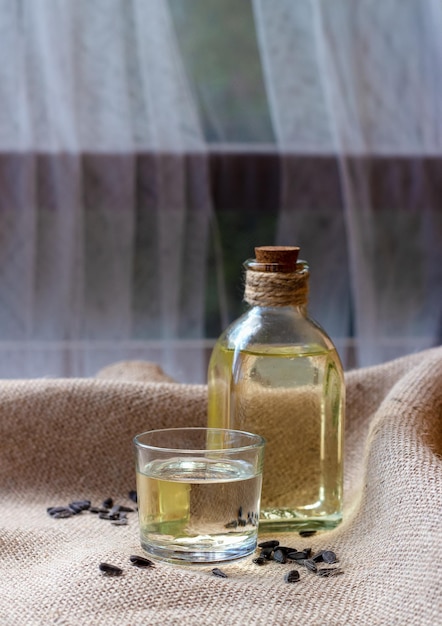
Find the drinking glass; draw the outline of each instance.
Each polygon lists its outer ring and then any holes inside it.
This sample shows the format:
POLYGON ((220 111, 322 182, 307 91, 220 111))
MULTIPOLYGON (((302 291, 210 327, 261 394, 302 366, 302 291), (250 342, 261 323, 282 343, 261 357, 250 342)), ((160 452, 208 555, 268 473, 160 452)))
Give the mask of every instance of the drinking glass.
POLYGON ((256 547, 261 493, 263 461, 265 442, 260 435, 229 429, 187 427, 147 431, 134 437, 139 521, 141 545, 150 554, 161 559, 172 562, 209 563, 239 558, 253 552, 256 547))

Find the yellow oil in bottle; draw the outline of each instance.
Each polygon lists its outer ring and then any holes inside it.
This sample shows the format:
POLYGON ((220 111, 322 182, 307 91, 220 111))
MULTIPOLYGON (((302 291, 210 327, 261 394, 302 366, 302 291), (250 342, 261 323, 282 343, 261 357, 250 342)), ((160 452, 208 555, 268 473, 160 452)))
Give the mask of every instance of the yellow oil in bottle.
POLYGON ((231 347, 226 339, 220 338, 213 351, 208 374, 209 396, 208 424, 212 427, 231 428, 257 433, 266 439, 260 526, 264 530, 323 529, 335 527, 342 519, 342 478, 344 389, 341 364, 335 349, 323 343, 294 345, 263 344, 253 343, 241 349, 231 347))

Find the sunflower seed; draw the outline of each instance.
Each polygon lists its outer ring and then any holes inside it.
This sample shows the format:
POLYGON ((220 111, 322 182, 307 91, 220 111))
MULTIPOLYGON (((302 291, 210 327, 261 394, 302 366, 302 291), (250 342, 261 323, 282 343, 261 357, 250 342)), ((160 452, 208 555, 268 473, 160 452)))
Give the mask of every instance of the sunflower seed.
POLYGON ((154 567, 154 563, 150 560, 144 557, 136 555, 131 555, 129 558, 130 562, 135 566, 140 567, 154 567))
POLYGON ((136 503, 137 503, 137 494, 136 490, 131 490, 128 495, 129 499, 136 503))
POLYGON ((310 555, 308 550, 303 550, 305 551, 291 551, 287 552, 287 557, 292 560, 299 561, 304 561, 304 560, 309 558, 310 555))
POLYGON ((64 509, 64 510, 56 512, 50 515, 55 519, 62 519, 71 517, 73 514, 73 512, 68 509, 64 509))
POLYGON ((261 549, 261 551, 260 556, 261 556, 267 560, 272 560, 273 558, 273 548, 268 547, 270 548, 265 548, 261 549))
POLYGON ((323 568, 319 570, 318 569, 317 575, 321 577, 329 577, 339 575, 345 573, 339 568, 323 568))
POLYGON ((211 571, 214 576, 222 578, 228 578, 228 575, 220 569, 218 568, 213 568, 211 571))
POLYGON ((118 514, 122 512, 126 513, 130 512, 134 512, 133 508, 118 504, 114 504, 110 510, 109 509, 109 514, 113 515, 118 514))
POLYGON ((317 563, 321 563, 324 562, 330 564, 337 562, 337 558, 335 553, 333 551, 329 550, 322 550, 316 554, 312 557, 312 560, 317 563))
POLYGON ((302 530, 298 532, 301 537, 309 537, 315 535, 317 531, 315 530, 302 530))
POLYGON ((127 518, 118 518, 120 519, 112 520, 110 521, 111 525, 120 526, 127 525, 128 523, 128 522, 127 518))
POLYGON ((254 563, 260 566, 265 565, 265 564, 267 561, 268 560, 261 556, 257 557, 258 558, 253 559, 253 563, 254 563))
POLYGON ((323 562, 327 563, 328 564, 332 564, 337 562, 337 558, 335 553, 333 551, 329 550, 325 550, 324 552, 323 550, 322 556, 323 562))
POLYGON ((82 513, 83 509, 77 505, 73 503, 72 503, 68 505, 68 507, 72 512, 75 515, 82 513))
POLYGON ((128 513, 135 512, 135 509, 124 505, 120 505, 119 508, 119 513, 124 512, 128 513))
POLYGON ((278 540, 267 540, 269 541, 264 541, 258 544, 258 547, 263 548, 274 548, 280 545, 278 540))
POLYGON ((316 564, 313 560, 309 559, 305 559, 303 563, 306 568, 310 571, 314 573, 318 572, 317 571, 317 567, 316 564))
POLYGON ((111 509, 113 505, 113 500, 110 496, 109 498, 106 498, 102 503, 102 507, 106 509, 111 509))
POLYGON ((55 517, 59 515, 60 513, 60 517, 69 517, 73 515, 73 511, 68 507, 60 506, 56 506, 58 507, 51 507, 47 508, 47 512, 51 517, 55 517))
POLYGON ((101 519, 112 521, 115 521, 119 519, 119 515, 118 513, 114 514, 112 514, 108 511, 104 512, 102 512, 98 513, 98 518, 101 519))
POLYGON ((109 515, 118 515, 120 511, 120 505, 116 504, 118 505, 114 505, 108 510, 109 515))
POLYGON ((298 570, 290 570, 284 577, 285 582, 289 583, 293 583, 299 581, 300 579, 300 575, 298 570))
POLYGON ((278 548, 274 551, 273 555, 273 559, 279 563, 283 564, 287 562, 287 558, 284 552, 278 548))
POLYGON ((312 556, 312 560, 316 563, 322 563, 323 561, 323 550, 321 550, 321 551, 312 556))
POLYGON ((91 502, 92 501, 84 499, 86 500, 80 500, 71 502, 68 506, 72 506, 70 505, 81 508, 81 510, 87 510, 89 509, 91 505, 91 502))
POLYGON ((100 571, 104 574, 110 576, 119 576, 123 573, 122 569, 116 566, 106 563, 100 563, 99 566, 100 571))
POLYGON ((108 514, 108 509, 97 507, 90 507, 89 510, 89 512, 93 514, 97 514, 101 513, 108 514))
POLYGON ((291 547, 283 546, 279 545, 278 544, 277 549, 282 551, 286 556, 291 552, 295 551, 295 549, 291 547))

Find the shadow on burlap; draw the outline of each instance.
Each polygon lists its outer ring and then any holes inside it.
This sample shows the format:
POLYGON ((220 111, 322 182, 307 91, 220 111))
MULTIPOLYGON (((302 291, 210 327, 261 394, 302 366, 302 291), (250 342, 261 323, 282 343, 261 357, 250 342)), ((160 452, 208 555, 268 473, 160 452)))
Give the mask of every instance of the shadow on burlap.
POLYGON ((0 479, 2 502, 0 525, 0 566, 1 570, 0 625, 81 625, 196 624, 242 626, 248 624, 392 624, 429 625, 441 623, 442 543, 442 347, 381 365, 348 373, 345 469, 345 520, 336 530, 301 539, 296 533, 279 535, 280 542, 298 548, 332 548, 338 555, 344 575, 322 579, 302 569, 300 583, 285 584, 284 575, 292 566, 273 563, 258 568, 250 558, 222 566, 229 579, 213 578, 210 566, 175 567, 158 563, 154 569, 142 570, 129 565, 129 555, 140 552, 136 514, 129 514, 129 525, 118 527, 87 513, 64 520, 51 519, 45 508, 85 497, 98 504, 109 495, 121 504, 130 504, 128 493, 135 485, 132 439, 135 433, 157 427, 206 424, 206 387, 174 384, 153 364, 123 363, 105 369, 94 379, 4 381, 0 382, 0 479), (125 573, 119 578, 105 578, 97 568, 102 560, 121 566, 125 573))

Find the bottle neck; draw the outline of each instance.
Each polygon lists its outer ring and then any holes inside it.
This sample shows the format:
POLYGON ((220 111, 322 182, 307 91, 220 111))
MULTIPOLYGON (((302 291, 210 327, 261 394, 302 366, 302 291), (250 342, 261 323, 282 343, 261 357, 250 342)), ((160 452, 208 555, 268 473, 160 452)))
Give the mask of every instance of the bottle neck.
POLYGON ((308 287, 309 273, 307 264, 302 261, 298 261, 295 272, 278 272, 258 271, 254 269, 246 264, 246 275, 244 299, 250 306, 271 307, 277 307, 292 306, 299 307, 301 311, 305 311, 308 299, 308 287))

